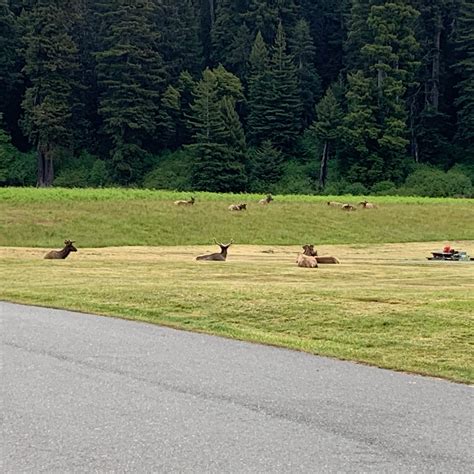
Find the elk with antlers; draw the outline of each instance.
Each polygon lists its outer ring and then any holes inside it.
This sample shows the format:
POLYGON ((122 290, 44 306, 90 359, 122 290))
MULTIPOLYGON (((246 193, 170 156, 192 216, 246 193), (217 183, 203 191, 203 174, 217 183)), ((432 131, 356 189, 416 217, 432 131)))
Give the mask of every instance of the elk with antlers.
POLYGON ((180 206, 189 206, 194 204, 195 202, 195 198, 193 197, 192 196, 190 200, 178 200, 174 202, 175 205, 180 206))
POLYGON ((221 248, 221 252, 198 256, 197 255, 196 260, 217 261, 226 261, 227 256, 227 252, 228 248, 232 245, 233 241, 234 243, 233 238, 228 244, 218 243, 214 237, 214 242, 221 248))
POLYGON ((303 251, 304 249, 303 255, 315 258, 318 264, 339 264, 340 262, 336 257, 332 256, 318 256, 318 252, 314 249, 314 245, 311 244, 307 244, 303 246, 303 251))
POLYGON ((78 250, 73 246, 74 241, 69 240, 65 240, 64 243, 65 245, 63 249, 58 251, 57 250, 53 250, 47 253, 44 257, 46 259, 66 259, 70 252, 75 252, 78 250))

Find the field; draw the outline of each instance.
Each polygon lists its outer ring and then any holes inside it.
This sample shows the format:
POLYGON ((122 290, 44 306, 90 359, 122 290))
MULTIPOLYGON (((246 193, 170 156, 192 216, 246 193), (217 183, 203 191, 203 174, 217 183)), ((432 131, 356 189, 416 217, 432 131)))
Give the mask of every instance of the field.
MULTIPOLYGON (((325 206, 326 197, 276 197, 275 204, 264 209, 252 204, 258 196, 244 197, 250 204, 249 213, 232 214, 225 209, 229 203, 242 201, 242 196, 197 194, 197 206, 178 210, 171 201, 184 195, 138 191, 17 190, 5 189, 0 191, 0 299, 117 316, 280 346, 401 370, 442 377, 461 382, 473 382, 473 365, 474 263, 428 262, 424 257, 447 242, 474 255, 474 205, 472 200, 444 200, 377 198, 379 209, 347 213, 325 206), (314 242, 320 254, 335 255, 343 262, 313 270, 296 268, 294 261, 301 244, 314 242), (219 240, 236 239, 226 263, 196 262, 193 257, 216 248, 209 243, 214 235, 219 240), (63 261, 49 261, 41 259, 47 248, 59 248, 63 238, 75 238, 79 251, 63 261)), ((351 203, 361 199, 346 197, 351 203)))

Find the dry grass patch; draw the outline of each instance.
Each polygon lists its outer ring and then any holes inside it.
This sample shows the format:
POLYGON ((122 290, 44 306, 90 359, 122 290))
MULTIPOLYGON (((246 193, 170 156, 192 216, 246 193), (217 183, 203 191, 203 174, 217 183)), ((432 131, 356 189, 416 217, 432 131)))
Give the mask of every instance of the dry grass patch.
MULTIPOLYGON (((237 245, 231 246, 227 262, 195 262, 196 255, 216 250, 214 246, 81 248, 64 261, 49 261, 41 259, 48 249, 28 248, 0 248, 0 299, 71 309, 127 318, 302 350, 312 353, 359 361, 384 367, 444 377, 463 382, 473 382, 472 337, 474 306, 474 262, 429 262, 425 258, 439 243, 423 243, 370 245, 329 245, 317 247, 320 255, 336 255, 341 261, 341 265, 322 265, 316 270, 297 268, 295 260, 299 247, 237 245)), ((450 242, 456 248, 462 248, 474 255, 474 241, 450 242)))

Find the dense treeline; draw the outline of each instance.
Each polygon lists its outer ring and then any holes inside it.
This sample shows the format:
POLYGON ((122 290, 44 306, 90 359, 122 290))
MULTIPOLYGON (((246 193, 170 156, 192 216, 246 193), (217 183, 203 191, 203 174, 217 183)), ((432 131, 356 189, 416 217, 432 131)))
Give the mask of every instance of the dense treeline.
POLYGON ((472 193, 474 166, 474 2, 468 0, 55 0, 0 0, 0 185, 83 186, 119 185, 218 191, 294 192, 415 193, 440 195, 472 193))

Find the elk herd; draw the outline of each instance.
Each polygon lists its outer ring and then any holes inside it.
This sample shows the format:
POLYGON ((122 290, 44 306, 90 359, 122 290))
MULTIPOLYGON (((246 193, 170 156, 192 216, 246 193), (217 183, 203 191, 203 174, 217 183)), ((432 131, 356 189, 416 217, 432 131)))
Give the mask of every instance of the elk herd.
MULTIPOLYGON (((327 204, 329 206, 339 208, 345 211, 355 211, 357 210, 356 206, 352 205, 353 204, 339 202, 335 201, 328 201, 327 204)), ((371 203, 366 200, 362 201, 357 204, 363 209, 374 209, 378 207, 375 204, 371 203)))
MULTIPOLYGON (((340 264, 339 260, 333 256, 319 256, 317 252, 312 244, 305 244, 302 252, 297 255, 296 263, 298 267, 307 268, 317 268, 321 264, 340 264)), ((226 244, 219 242, 214 238, 214 243, 220 247, 220 252, 213 253, 202 255, 196 257, 196 261, 226 261, 229 247, 235 242, 232 240, 226 244)), ((77 248, 73 245, 74 241, 68 240, 64 240, 64 247, 60 250, 51 250, 43 257, 46 259, 66 259, 71 252, 76 252, 77 248)), ((331 207, 339 208, 346 211, 355 211, 356 207, 348 203, 343 203, 335 201, 328 201, 327 205, 331 207)), ((242 203, 238 204, 232 204, 228 206, 228 210, 234 212, 239 212, 247 209, 247 203, 242 203)), ((196 201, 193 196, 188 200, 180 200, 174 201, 174 205, 179 206, 193 206, 196 201)), ((263 206, 268 206, 274 199, 270 193, 264 198, 257 202, 263 206)), ((376 205, 365 200, 358 203, 363 209, 376 209, 376 205)))

